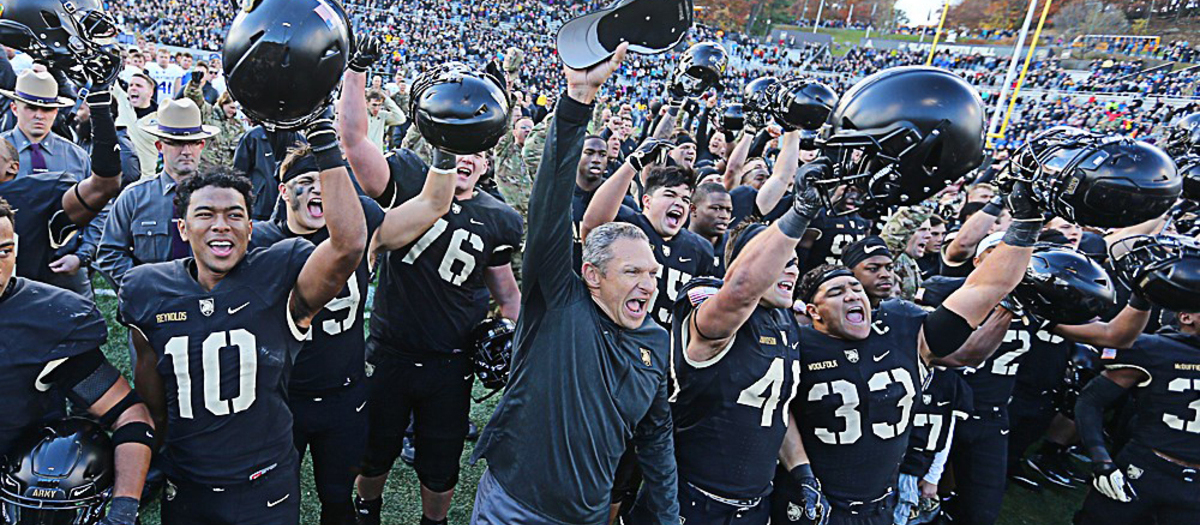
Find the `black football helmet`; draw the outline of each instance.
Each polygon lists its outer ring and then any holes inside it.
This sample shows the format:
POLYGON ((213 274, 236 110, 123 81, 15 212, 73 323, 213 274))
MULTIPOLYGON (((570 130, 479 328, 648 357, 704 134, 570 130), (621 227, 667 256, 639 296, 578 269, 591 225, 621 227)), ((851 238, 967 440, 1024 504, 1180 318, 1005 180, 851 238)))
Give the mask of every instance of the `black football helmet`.
POLYGON ((1200 201, 1200 154, 1192 154, 1175 159, 1178 170, 1182 180, 1182 198, 1195 201, 1200 201))
POLYGON ((98 0, 5 0, 0 8, 0 44, 26 52, 35 59, 47 63, 51 69, 62 71, 70 80, 82 85, 101 80, 109 81, 119 73, 121 60, 119 51, 116 47, 116 38, 120 31, 116 20, 105 11, 98 0))
POLYGON ((1013 156, 1011 169, 996 181, 1004 189, 1008 189, 1017 179, 1027 182, 1033 190, 1034 198, 1056 215, 1076 224, 1098 227, 1128 227, 1160 216, 1169 210, 1181 193, 1183 185, 1175 164, 1162 150, 1147 143, 1116 135, 1105 136, 1067 127, 1055 127, 1034 137, 1013 156))
POLYGON ((1070 360, 1067 365, 1062 388, 1056 390, 1055 404, 1059 412, 1068 418, 1073 420, 1074 412, 1074 406, 1083 388, 1104 369, 1100 355, 1094 347, 1078 343, 1073 345, 1070 360))
POLYGON ((7 525, 90 525, 99 522, 110 497, 115 477, 112 441, 98 424, 82 418, 70 418, 52 424, 31 434, 7 457, 0 473, 0 506, 3 510, 3 522, 7 525))
POLYGON ((245 3, 234 19, 226 36, 223 52, 223 62, 228 90, 249 117, 270 129, 299 129, 321 113, 332 100, 332 92, 338 86, 351 57, 354 41, 346 13, 338 0, 254 0, 245 3))
POLYGON ((1193 313, 1200 312, 1200 242, 1193 238, 1160 234, 1155 236, 1145 235, 1132 236, 1112 244, 1109 249, 1110 256, 1117 278, 1133 291, 1139 293, 1153 303, 1167 310, 1193 313))
POLYGON ((483 386, 493 392, 476 402, 489 398, 507 385, 510 372, 516 327, 514 322, 505 318, 489 318, 478 324, 472 333, 474 344, 473 358, 475 374, 483 386))
POLYGON ((683 54, 673 78, 674 91, 685 96, 698 96, 709 89, 721 87, 721 81, 728 65, 728 55, 724 48, 716 42, 700 42, 687 49, 683 54))
POLYGON ((1200 153, 1200 113, 1192 113, 1180 118, 1170 125, 1165 134, 1163 148, 1170 155, 1175 158, 1193 153, 1200 153))
POLYGON ((1116 306, 1116 292, 1111 280, 1103 268, 1085 255, 1073 249, 1059 245, 1043 243, 1036 246, 1022 282, 1014 289, 1012 296, 1020 305, 1021 309, 1039 318, 1060 324, 1079 324, 1086 323, 1116 306))
POLYGON ((722 115, 721 127, 724 131, 731 132, 736 132, 742 130, 745 124, 745 118, 744 105, 740 103, 731 103, 726 105, 722 115))
POLYGON ((409 113, 422 137, 433 146, 447 152, 466 155, 481 152, 494 147, 507 132, 509 108, 502 81, 485 72, 474 71, 464 64, 453 62, 442 65, 418 78, 411 89, 411 104, 409 113))
POLYGON ((838 95, 825 84, 801 79, 793 79, 781 83, 776 93, 773 115, 778 122, 787 129, 797 129, 811 131, 816 131, 820 129, 838 102, 838 95))
POLYGON ((779 81, 773 77, 761 77, 746 84, 743 89, 743 99, 742 103, 746 118, 746 123, 754 127, 761 127, 767 125, 770 121, 775 103, 775 95, 779 81))
POLYGON ((819 144, 834 164, 833 172, 822 179, 811 181, 829 210, 837 210, 842 215, 859 212, 876 217, 893 205, 912 205, 920 202, 980 165, 983 160, 984 132, 984 107, 977 91, 960 77, 943 69, 920 66, 888 68, 861 80, 842 96, 830 116, 819 144), (843 207, 835 200, 840 188, 848 185, 859 188, 863 205, 843 207))

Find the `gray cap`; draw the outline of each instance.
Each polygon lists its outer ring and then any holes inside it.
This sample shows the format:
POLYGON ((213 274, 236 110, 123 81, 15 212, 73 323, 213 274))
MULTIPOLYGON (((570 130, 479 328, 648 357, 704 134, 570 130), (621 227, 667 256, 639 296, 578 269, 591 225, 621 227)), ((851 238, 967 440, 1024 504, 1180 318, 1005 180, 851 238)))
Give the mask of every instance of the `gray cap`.
POLYGON ((642 54, 656 54, 666 52, 679 44, 687 34, 693 22, 693 0, 619 0, 608 7, 570 20, 561 27, 557 36, 557 50, 564 64, 573 69, 585 69, 610 58, 622 42, 630 42, 629 51, 642 54))

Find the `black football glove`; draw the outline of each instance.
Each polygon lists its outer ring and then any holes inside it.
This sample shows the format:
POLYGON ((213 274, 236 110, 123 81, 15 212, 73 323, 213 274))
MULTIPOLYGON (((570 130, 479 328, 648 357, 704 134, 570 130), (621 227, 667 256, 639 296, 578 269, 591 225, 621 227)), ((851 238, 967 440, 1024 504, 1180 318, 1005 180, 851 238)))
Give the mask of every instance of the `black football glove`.
POLYGON ((318 116, 306 124, 302 132, 312 151, 317 164, 322 171, 346 165, 334 126, 334 118, 332 106, 327 106, 318 116))
POLYGON ((348 66, 351 71, 362 73, 367 72, 371 67, 381 56, 381 41, 375 36, 371 35, 360 39, 348 66))
POLYGON ((628 156, 627 161, 637 172, 641 172, 645 167, 652 165, 665 163, 668 154, 675 146, 668 141, 660 139, 650 138, 644 142, 632 153, 628 156))
POLYGON ((1012 189, 1005 198, 1006 203, 1012 215, 1013 220, 1018 221, 1044 221, 1046 217, 1042 205, 1038 202, 1034 193, 1027 182, 1018 180, 1013 185, 1012 189))
POLYGON ((1129 503, 1138 497, 1122 471, 1111 461, 1094 462, 1092 466, 1093 474, 1093 486, 1103 495, 1118 502, 1129 503))
POLYGON ((803 517, 809 522, 815 525, 826 525, 829 520, 829 504, 822 491, 820 483, 813 473, 810 464, 802 464, 792 469, 789 474, 800 488, 801 501, 800 503, 803 509, 803 517))
POLYGON ((794 177, 793 188, 793 208, 796 212, 810 221, 815 218, 823 207, 822 199, 816 189, 815 181, 829 178, 832 174, 832 161, 827 157, 821 156, 800 167, 794 177))
POLYGON ((128 497, 117 497, 112 500, 106 513, 99 523, 101 525, 134 525, 137 520, 139 505, 138 500, 128 497))

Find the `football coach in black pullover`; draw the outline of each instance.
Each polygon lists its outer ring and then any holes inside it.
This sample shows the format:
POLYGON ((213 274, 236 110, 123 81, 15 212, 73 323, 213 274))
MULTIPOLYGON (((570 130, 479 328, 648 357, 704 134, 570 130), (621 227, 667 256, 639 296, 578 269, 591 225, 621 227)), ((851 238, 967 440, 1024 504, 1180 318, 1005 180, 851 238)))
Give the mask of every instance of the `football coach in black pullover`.
POLYGON ((528 236, 525 250, 522 313, 518 322, 512 372, 507 391, 482 434, 472 460, 487 458, 488 468, 480 482, 471 523, 481 525, 540 524, 607 524, 614 473, 627 442, 632 441, 645 477, 642 502, 659 525, 678 524, 677 478, 668 401, 668 334, 646 315, 656 287, 657 264, 645 234, 633 225, 610 223, 593 230, 584 245, 582 276, 572 269, 571 197, 575 187, 575 175, 596 92, 623 60, 627 46, 623 44, 612 58, 585 71, 564 68, 568 89, 555 110, 529 205, 528 236))

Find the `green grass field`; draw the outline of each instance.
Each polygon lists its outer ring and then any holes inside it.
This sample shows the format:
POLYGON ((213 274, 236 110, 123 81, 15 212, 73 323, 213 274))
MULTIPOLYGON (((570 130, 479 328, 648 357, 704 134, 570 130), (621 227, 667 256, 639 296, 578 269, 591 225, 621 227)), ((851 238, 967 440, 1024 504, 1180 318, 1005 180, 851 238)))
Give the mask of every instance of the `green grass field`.
MULTIPOLYGON (((1083 489, 1048 489, 1041 494, 1034 494, 1019 488, 1009 488, 999 523, 1003 525, 1063 525, 1071 523, 1071 516, 1079 507, 1085 493, 1083 489)), ((383 521, 385 525, 417 524, 420 519, 419 487, 414 471, 401 461, 397 461, 390 478, 384 498, 383 521)), ((109 341, 104 348, 105 355, 130 378, 130 358, 126 343, 126 329, 116 321, 116 298, 101 291, 97 298, 98 305, 108 322, 109 341)), ((485 465, 470 466, 467 461, 473 449, 473 443, 468 442, 462 460, 462 472, 449 517, 450 524, 464 524, 469 521, 476 485, 485 465)), ((302 495, 301 524, 314 525, 319 522, 319 507, 311 474, 311 464, 306 456, 302 469, 302 495)), ((471 419, 481 426, 488 420, 499 398, 497 396, 472 407, 471 419)), ((149 505, 140 520, 143 525, 160 525, 157 502, 149 505)), ((98 278, 95 282, 97 290, 112 290, 98 278)), ((477 386, 477 396, 485 393, 477 386)))

